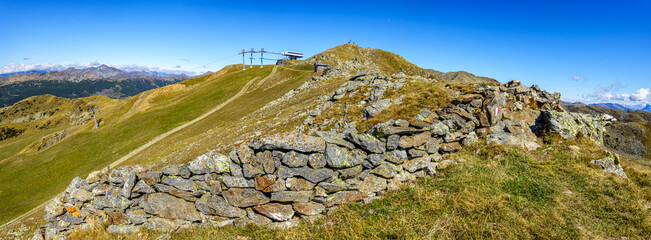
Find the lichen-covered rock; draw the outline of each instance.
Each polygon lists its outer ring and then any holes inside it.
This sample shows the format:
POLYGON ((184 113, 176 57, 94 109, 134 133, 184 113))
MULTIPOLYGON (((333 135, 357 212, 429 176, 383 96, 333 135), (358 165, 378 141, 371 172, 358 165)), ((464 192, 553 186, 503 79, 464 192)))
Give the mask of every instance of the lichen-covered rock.
POLYGON ((453 152, 457 151, 461 149, 461 145, 457 142, 451 142, 449 143, 445 143, 441 144, 440 151, 445 152, 453 152))
POLYGON ((193 161, 189 163, 188 168, 193 174, 204 174, 213 172, 214 173, 226 173, 230 172, 230 162, 231 162, 230 158, 224 155, 218 154, 203 154, 198 157, 193 161))
POLYGON ((325 202, 325 206, 327 207, 331 207, 335 205, 338 205, 352 202, 361 201, 363 198, 367 196, 367 194, 357 191, 340 191, 326 198, 325 202))
POLYGON ((351 132, 347 134, 347 139, 359 146, 363 149, 369 152, 376 153, 382 153, 386 150, 385 148, 385 144, 373 136, 367 133, 359 134, 351 132))
POLYGON ((269 202, 270 200, 262 193, 253 189, 247 188, 230 188, 222 193, 225 198, 231 205, 242 208, 245 207, 249 207, 264 204, 269 202))
POLYGON ((222 182, 229 188, 244 188, 255 187, 255 182, 252 180, 246 179, 243 177, 234 177, 226 175, 221 177, 222 182))
POLYGON ((285 179, 298 176, 303 178, 315 184, 330 178, 336 176, 336 172, 331 169, 327 168, 314 169, 307 167, 296 168, 280 167, 276 175, 281 178, 285 179))
POLYGON ((371 171, 371 173, 379 176, 385 178, 390 178, 394 177, 397 173, 393 164, 385 163, 382 164, 371 171))
POLYGON ((155 190, 144 182, 143 180, 139 181, 138 181, 132 190, 135 194, 136 193, 146 194, 155 192, 155 190))
POLYGON ((311 154, 308 159, 309 166, 316 169, 325 167, 327 163, 325 156, 323 153, 313 153, 315 154, 311 154))
POLYGON ((315 185, 315 184, 308 181, 302 178, 289 178, 285 180, 286 186, 286 188, 292 191, 308 191, 313 189, 315 185))
POLYGON ((344 141, 345 135, 340 133, 332 132, 317 131, 316 134, 320 137, 324 139, 326 143, 336 144, 336 145, 350 149, 354 149, 355 148, 354 144, 345 140, 344 141))
POLYGON ((369 194, 371 193, 375 193, 380 191, 386 189, 387 185, 387 183, 386 179, 371 175, 362 181, 358 182, 358 188, 360 192, 369 194))
POLYGON ((328 193, 333 193, 344 190, 348 189, 349 185, 342 180, 343 179, 337 178, 329 182, 322 182, 318 184, 318 188, 319 187, 324 190, 328 193))
POLYGON ((293 209, 300 214, 308 216, 312 216, 320 214, 325 210, 325 206, 319 203, 311 202, 308 202, 304 203, 294 203, 293 205, 293 209))
POLYGON ((108 233, 127 234, 134 234, 138 232, 139 231, 139 227, 131 225, 109 225, 106 230, 108 233))
POLYGON ((304 134, 293 132, 288 132, 286 133, 281 133, 270 136, 257 139, 251 142, 250 146, 256 150, 292 150, 305 153, 314 152, 324 152, 326 147, 325 140, 321 138, 310 136, 304 134))
POLYGON ((282 162, 285 165, 293 168, 306 166, 308 162, 308 156, 294 151, 289 151, 283 155, 282 162))
POLYGON ((77 188, 75 189, 74 189, 69 192, 69 196, 73 199, 77 201, 83 202, 87 202, 91 200, 91 193, 84 189, 77 188))
POLYGON ((285 205, 277 203, 269 203, 264 205, 254 206, 254 210, 276 221, 285 221, 289 220, 293 217, 294 213, 293 209, 291 205, 285 205))
POLYGON ((622 178, 627 178, 627 176, 619 162, 619 157, 617 154, 611 153, 608 157, 596 160, 591 161, 592 164, 600 165, 598 166, 602 167, 603 171, 608 173, 612 173, 622 178))
POLYGON ((164 218, 171 219, 184 219, 192 222, 201 220, 201 216, 193 204, 167 194, 161 193, 153 193, 142 197, 140 203, 141 205, 147 213, 164 218))
POLYGON ((393 103, 390 99, 381 99, 371 104, 363 109, 363 113, 365 118, 370 118, 389 108, 393 103))
POLYGON ((131 193, 133 188, 134 188, 136 181, 136 172, 132 170, 128 172, 125 178, 124 185, 123 185, 121 193, 124 197, 129 198, 131 197, 131 193))
POLYGON ((425 157, 415 158, 408 161, 403 165, 404 169, 409 172, 413 173, 417 171, 427 167, 427 165, 431 160, 428 155, 425 157))
POLYGON ((242 208, 235 207, 226 202, 222 197, 208 193, 203 195, 200 199, 195 202, 196 208, 204 214, 209 215, 218 215, 223 217, 236 218, 240 218, 245 216, 246 214, 245 210, 240 209, 242 208))
POLYGON ((411 148, 420 146, 426 143, 431 137, 431 133, 427 132, 422 133, 411 136, 402 136, 399 141, 399 146, 403 148, 411 148))
POLYGON ((275 202, 308 202, 313 195, 313 191, 281 191, 277 192, 273 192, 271 195, 271 200, 275 202))
POLYGON ((432 135, 443 136, 449 133, 450 131, 449 127, 445 124, 441 122, 436 122, 438 123, 433 124, 431 128, 432 128, 431 133, 432 135))
POLYGON ((328 144, 325 153, 326 160, 328 166, 335 168, 348 168, 353 167, 359 165, 367 158, 366 154, 358 150, 354 150, 352 151, 332 144, 328 144))
POLYGON ((597 144, 602 145, 603 143, 603 134, 605 130, 605 125, 613 119, 603 115, 592 115, 577 113, 552 111, 543 111, 541 114, 543 123, 546 125, 546 128, 553 132, 559 133, 562 137, 567 139, 576 137, 580 131, 584 137, 591 139, 597 144))
POLYGON ((193 181, 189 179, 185 179, 177 176, 168 176, 163 179, 162 183, 172 186, 178 189, 186 191, 190 191, 194 190, 194 183, 193 181))
POLYGON ((144 223, 147 219, 149 217, 143 209, 137 209, 133 210, 128 210, 126 214, 127 218, 134 224, 139 225, 144 223))
POLYGON ((141 175, 140 176, 141 180, 145 182, 147 185, 152 186, 155 184, 160 182, 162 176, 162 172, 160 171, 151 171, 141 175))

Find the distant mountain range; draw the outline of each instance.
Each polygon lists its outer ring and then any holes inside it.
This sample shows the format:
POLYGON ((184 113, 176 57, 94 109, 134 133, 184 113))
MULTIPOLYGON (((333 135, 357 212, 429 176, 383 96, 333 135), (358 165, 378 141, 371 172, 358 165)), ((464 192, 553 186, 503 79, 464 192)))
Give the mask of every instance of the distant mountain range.
POLYGON ((46 94, 51 94, 59 97, 74 98, 84 97, 94 95, 102 95, 114 98, 122 98, 134 95, 147 90, 160 87, 185 80, 191 78, 184 74, 179 75, 138 71, 127 72, 114 67, 103 65, 96 67, 91 67, 84 69, 69 68, 62 71, 51 71, 47 72, 33 71, 24 72, 23 74, 15 74, 4 77, 0 77, 0 107, 10 105, 28 97, 46 94))
POLYGON ((114 67, 111 67, 103 64, 97 67, 91 67, 84 69, 69 68, 62 71, 51 71, 47 72, 35 71, 30 71, 24 74, 15 74, 5 77, 0 78, 0 86, 21 82, 37 80, 41 81, 45 80, 52 81, 64 81, 79 82, 85 80, 98 80, 100 79, 116 81, 130 79, 141 79, 154 80, 175 81, 184 80, 189 78, 184 74, 179 75, 171 74, 149 73, 148 72, 140 71, 127 72, 114 67))
POLYGON ((647 104, 631 105, 626 105, 615 103, 594 103, 588 105, 593 106, 598 106, 600 107, 624 111, 631 110, 635 111, 640 110, 644 111, 651 112, 651 105, 647 104))

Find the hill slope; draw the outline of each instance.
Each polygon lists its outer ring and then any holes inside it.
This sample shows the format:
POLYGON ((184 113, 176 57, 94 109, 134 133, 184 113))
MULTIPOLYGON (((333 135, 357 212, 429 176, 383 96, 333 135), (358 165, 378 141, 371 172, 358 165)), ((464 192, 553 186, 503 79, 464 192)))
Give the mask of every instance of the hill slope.
MULTIPOLYGON (((256 137, 289 131, 312 133, 319 130, 365 130, 369 126, 392 119, 406 119, 407 124, 418 122, 412 117, 423 114, 422 109, 440 109, 451 103, 473 100, 473 89, 484 87, 498 88, 494 80, 465 73, 440 73, 420 68, 389 52, 346 44, 328 50, 304 61, 296 61, 290 66, 268 66, 241 71, 241 66, 229 66, 214 74, 151 90, 123 100, 85 103, 85 107, 99 107, 100 129, 93 129, 93 124, 85 114, 81 126, 64 124, 38 129, 35 121, 22 123, 32 132, 0 142, 0 147, 11 150, 0 162, 0 222, 5 222, 62 191, 74 176, 84 177, 93 170, 99 170, 155 138, 189 122, 223 103, 248 86, 241 96, 224 106, 160 140, 124 161, 124 165, 151 164, 155 170, 172 163, 187 163, 207 151, 224 153, 241 143, 256 137), (27 146, 34 142, 45 142, 60 135, 65 130, 69 134, 43 150, 27 146), (324 74, 312 72, 311 65, 316 60, 333 64, 324 74), (371 111, 382 100, 388 100, 390 104, 377 113, 371 111), (50 176, 48 182, 34 181, 44 175, 50 176)), ((648 209, 648 170, 642 166, 624 165, 633 182, 629 184, 611 177, 586 163, 592 156, 605 154, 597 147, 581 140, 575 142, 550 142, 531 154, 517 149, 482 144, 447 156, 462 164, 432 180, 419 180, 415 188, 387 194, 387 198, 367 206, 342 206, 339 212, 322 220, 320 225, 305 225, 289 231, 252 227, 182 231, 173 237, 190 238, 233 238, 242 235, 258 238, 289 236, 296 238, 338 237, 343 238, 407 238, 424 236, 462 238, 498 238, 529 237, 568 238, 586 236, 606 237, 623 235, 644 237, 649 228, 648 209), (591 210, 605 205, 621 205, 620 214, 600 222, 612 209, 591 210), (575 144, 585 151, 573 153, 566 143, 575 144), (540 226, 552 226, 564 230, 557 234, 540 226), (623 189, 619 198, 611 191, 623 189), (511 226, 524 226, 526 230, 516 229, 511 226), (335 235, 322 235, 335 230, 335 235)), ((31 119, 42 108, 26 108, 24 104, 10 110, 13 119, 31 119)), ((80 238, 115 238, 100 228, 95 234, 84 233, 80 238)), ((79 108, 69 108, 70 113, 79 108)))
POLYGON ((0 77, 0 106, 8 106, 28 97, 49 94, 60 97, 73 98, 87 97, 93 95, 102 95, 114 98, 122 98, 134 95, 138 93, 188 79, 186 75, 168 75, 152 74, 144 72, 126 72, 116 68, 111 67, 104 65, 97 67, 91 67, 87 69, 82 69, 69 68, 60 72, 54 71, 42 73, 38 72, 16 75, 12 75, 4 78, 0 77))

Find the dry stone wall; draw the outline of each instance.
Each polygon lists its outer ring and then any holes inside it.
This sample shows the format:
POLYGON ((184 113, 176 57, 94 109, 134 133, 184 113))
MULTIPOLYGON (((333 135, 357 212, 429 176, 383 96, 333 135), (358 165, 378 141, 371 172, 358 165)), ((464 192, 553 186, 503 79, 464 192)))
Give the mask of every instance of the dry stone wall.
POLYGON ((65 192, 46 207, 48 225, 35 235, 48 238, 64 237, 70 230, 90 228, 95 225, 106 225, 109 232, 132 233, 142 228, 160 230, 188 227, 258 224, 274 227, 292 227, 300 219, 311 221, 346 203, 372 200, 386 191, 397 188, 404 182, 435 174, 436 170, 452 163, 448 155, 474 142, 481 137, 497 142, 535 148, 535 130, 546 126, 538 120, 542 112, 558 108, 559 95, 546 93, 535 86, 529 88, 515 81, 501 86, 477 88, 473 93, 461 96, 446 108, 435 110, 423 109, 418 116, 404 120, 393 120, 373 126, 361 133, 352 127, 344 128, 344 132, 329 132, 317 131, 315 137, 293 131, 255 139, 241 145, 228 154, 206 153, 188 164, 170 165, 156 171, 141 165, 122 167, 114 170, 93 172, 85 179, 75 178, 65 192), (518 119, 518 112, 529 111, 531 117, 518 119))

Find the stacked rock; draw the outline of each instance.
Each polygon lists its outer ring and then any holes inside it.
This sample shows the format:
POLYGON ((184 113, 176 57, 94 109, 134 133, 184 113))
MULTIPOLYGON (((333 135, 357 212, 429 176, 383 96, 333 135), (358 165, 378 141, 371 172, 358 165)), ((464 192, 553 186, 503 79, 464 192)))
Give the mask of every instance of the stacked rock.
POLYGON ((314 220, 341 204, 372 199, 388 190, 395 189, 405 182, 436 173, 436 169, 451 164, 448 154, 474 142, 480 137, 503 134, 529 137, 536 123, 537 115, 528 121, 513 119, 518 111, 527 110, 539 114, 538 109, 549 111, 558 105, 558 95, 540 91, 535 85, 529 88, 513 81, 501 86, 477 88, 473 93, 461 96, 450 105, 435 111, 424 109, 417 116, 403 120, 393 120, 372 126, 367 131, 360 133, 353 127, 345 127, 343 132, 316 132, 317 137, 294 132, 282 133, 256 139, 241 145, 226 155, 207 153, 187 164, 169 165, 157 172, 146 166, 128 166, 109 171, 92 172, 87 179, 75 178, 65 192, 47 206, 45 219, 49 222, 44 231, 47 238, 61 236, 74 229, 87 229, 95 225, 108 225, 108 232, 133 233, 142 228, 160 230, 207 225, 258 224, 276 227, 287 227, 295 225, 299 219, 314 220), (517 128, 516 121, 527 128, 517 128))

